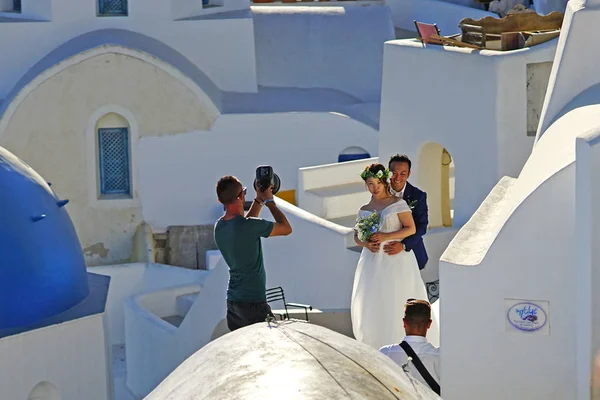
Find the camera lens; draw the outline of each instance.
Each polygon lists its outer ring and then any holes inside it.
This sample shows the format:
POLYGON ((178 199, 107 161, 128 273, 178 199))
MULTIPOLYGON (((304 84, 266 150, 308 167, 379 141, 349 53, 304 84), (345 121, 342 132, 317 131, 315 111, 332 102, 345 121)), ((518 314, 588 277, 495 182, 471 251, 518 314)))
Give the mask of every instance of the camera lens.
POLYGON ((277 174, 273 174, 273 183, 272 181, 273 186, 272 193, 275 194, 280 190, 281 182, 279 177, 277 174))

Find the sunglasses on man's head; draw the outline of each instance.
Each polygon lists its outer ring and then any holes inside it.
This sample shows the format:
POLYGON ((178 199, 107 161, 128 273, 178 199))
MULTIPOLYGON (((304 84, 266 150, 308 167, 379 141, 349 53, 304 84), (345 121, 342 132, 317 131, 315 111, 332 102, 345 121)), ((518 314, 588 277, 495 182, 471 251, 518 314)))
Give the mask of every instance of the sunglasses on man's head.
POLYGON ((247 187, 243 187, 241 191, 240 192, 237 197, 243 196, 241 195, 243 194, 245 196, 247 192, 247 187))

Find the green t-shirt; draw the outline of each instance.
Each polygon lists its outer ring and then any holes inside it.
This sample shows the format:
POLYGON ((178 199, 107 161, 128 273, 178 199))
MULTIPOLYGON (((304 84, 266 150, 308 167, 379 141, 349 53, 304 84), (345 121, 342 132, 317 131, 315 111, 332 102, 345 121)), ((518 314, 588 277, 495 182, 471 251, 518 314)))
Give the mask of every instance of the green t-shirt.
POLYGON ((263 259, 261 237, 269 237, 274 226, 273 222, 257 218, 246 218, 241 215, 230 220, 219 219, 215 225, 214 234, 216 244, 229 268, 229 282, 227 294, 227 300, 245 302, 261 302, 266 301, 266 276, 263 259))

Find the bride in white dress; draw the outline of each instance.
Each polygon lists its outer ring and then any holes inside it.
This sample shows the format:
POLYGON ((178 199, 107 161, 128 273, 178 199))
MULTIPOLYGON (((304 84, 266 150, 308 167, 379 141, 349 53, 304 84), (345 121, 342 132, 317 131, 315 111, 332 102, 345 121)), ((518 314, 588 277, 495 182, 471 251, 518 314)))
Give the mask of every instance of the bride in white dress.
MULTIPOLYGON (((379 232, 372 235, 368 242, 361 242, 356 231, 354 237, 356 244, 363 247, 356 271, 353 288, 351 307, 351 316, 354 336, 359 341, 378 349, 385 345, 400 342, 405 335, 403 321, 405 303, 408 298, 427 300, 428 296, 425 285, 422 279, 414 253, 410 252, 401 252, 395 255, 388 255, 381 249, 387 241, 399 241, 415 233, 416 229, 411 210, 405 201, 391 194, 389 182, 390 173, 382 164, 372 164, 361 173, 372 196, 371 201, 359 210, 358 217, 367 216, 375 212, 380 213, 381 228, 379 232)), ((435 320, 432 326, 437 325, 435 320)))

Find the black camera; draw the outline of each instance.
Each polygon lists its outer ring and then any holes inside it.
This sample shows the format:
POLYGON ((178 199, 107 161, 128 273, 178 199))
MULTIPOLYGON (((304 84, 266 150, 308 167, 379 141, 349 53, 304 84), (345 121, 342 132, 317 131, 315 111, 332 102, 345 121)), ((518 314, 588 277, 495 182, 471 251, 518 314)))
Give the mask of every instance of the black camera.
POLYGON ((259 166, 256 170, 256 177, 255 182, 261 191, 265 190, 271 185, 273 186, 272 193, 275 194, 279 191, 281 182, 279 176, 275 174, 271 166, 259 166))

